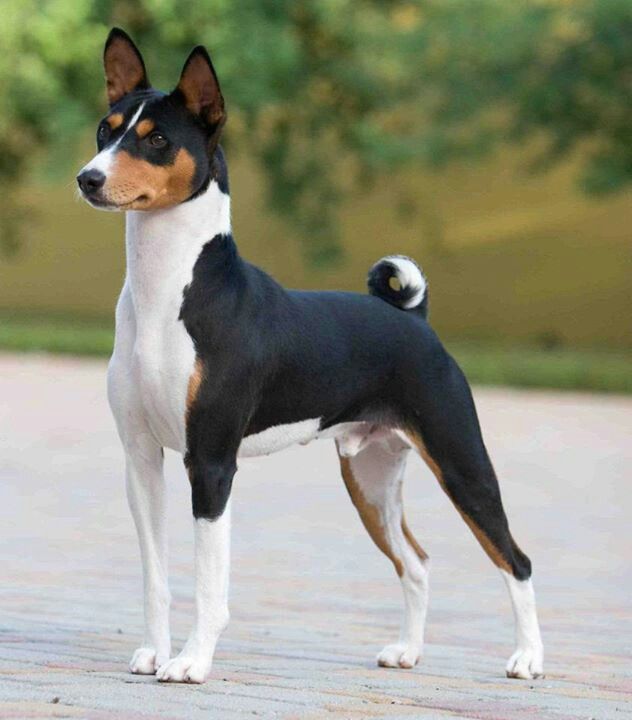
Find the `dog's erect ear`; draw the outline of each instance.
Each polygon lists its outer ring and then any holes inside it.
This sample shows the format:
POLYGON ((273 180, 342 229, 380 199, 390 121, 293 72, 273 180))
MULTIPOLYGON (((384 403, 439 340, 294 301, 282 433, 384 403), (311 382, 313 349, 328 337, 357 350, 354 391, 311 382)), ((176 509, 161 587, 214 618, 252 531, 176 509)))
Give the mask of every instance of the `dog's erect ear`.
POLYGON ((189 110, 210 126, 221 128, 225 121, 226 117, 224 102, 217 77, 210 58, 204 46, 197 46, 191 53, 185 63, 176 91, 181 93, 189 110))
POLYGON ((136 89, 143 89, 148 88, 149 84, 144 63, 141 54, 129 36, 122 30, 118 28, 113 28, 108 35, 104 51, 104 63, 108 101, 111 106, 128 93, 136 89))

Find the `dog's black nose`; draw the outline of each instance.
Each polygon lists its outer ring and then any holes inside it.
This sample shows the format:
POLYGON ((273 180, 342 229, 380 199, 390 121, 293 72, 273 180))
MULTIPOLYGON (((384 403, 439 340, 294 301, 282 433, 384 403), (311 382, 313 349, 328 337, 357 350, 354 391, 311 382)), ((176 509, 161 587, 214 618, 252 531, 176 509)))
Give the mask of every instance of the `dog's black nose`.
POLYGON ((77 177, 77 182, 82 192, 86 195, 91 195, 96 193, 105 183, 106 177, 102 172, 96 169, 89 169, 81 172, 77 177))

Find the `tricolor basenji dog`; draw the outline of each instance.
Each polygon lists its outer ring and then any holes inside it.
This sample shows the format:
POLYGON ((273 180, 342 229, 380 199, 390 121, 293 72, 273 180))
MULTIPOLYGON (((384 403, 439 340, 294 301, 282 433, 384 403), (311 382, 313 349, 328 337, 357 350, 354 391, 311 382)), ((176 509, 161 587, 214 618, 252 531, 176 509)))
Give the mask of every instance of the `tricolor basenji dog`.
POLYGON ((531 579, 531 563, 510 534, 495 473, 486 450, 468 383, 427 322, 428 295, 425 277, 416 262, 397 254, 383 258, 368 273, 368 293, 289 291, 240 256, 231 232, 229 187, 226 163, 218 141, 227 116, 216 74, 206 49, 196 46, 186 61, 176 88, 167 94, 151 88, 140 52, 123 30, 112 29, 103 51, 109 110, 97 128, 97 154, 76 177, 83 197, 95 208, 126 211, 127 276, 116 310, 116 339, 108 374, 108 396, 125 452, 127 492, 140 543, 144 583, 145 636, 130 663, 131 673, 154 674, 162 681, 202 683, 210 674, 216 641, 228 623, 230 495, 238 458, 267 454, 318 438, 335 439, 344 483, 366 529, 379 549, 391 560, 403 588, 405 611, 399 639, 379 652, 377 663, 386 667, 413 668, 422 652, 428 593, 428 558, 407 527, 402 506, 402 479, 409 450, 419 452, 505 580, 515 613, 517 646, 505 669, 509 677, 532 678, 542 674, 543 653, 531 579), (195 541, 196 613, 191 633, 182 651, 171 659, 163 450, 166 446, 182 454, 191 486, 195 541))

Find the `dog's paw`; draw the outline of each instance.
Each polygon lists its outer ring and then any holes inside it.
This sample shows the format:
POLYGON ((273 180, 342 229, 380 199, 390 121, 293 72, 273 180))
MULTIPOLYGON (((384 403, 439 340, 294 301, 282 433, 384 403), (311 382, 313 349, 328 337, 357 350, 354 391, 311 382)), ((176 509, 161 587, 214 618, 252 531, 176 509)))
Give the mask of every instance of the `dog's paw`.
POLYGON ((531 646, 524 648, 518 648, 510 658, 506 666, 506 674, 508 678, 529 679, 534 679, 539 677, 543 677, 543 651, 541 646, 531 646))
POLYGON ((131 673, 136 674, 151 675, 155 674, 160 666, 168 660, 168 653, 163 656, 157 653, 155 649, 151 647, 140 647, 135 651, 129 664, 129 669, 131 673))
POLYGON ((158 680, 163 682, 204 683, 210 674, 212 664, 212 660, 209 660, 182 653, 180 655, 168 661, 158 668, 156 675, 158 680))
POLYGON ((377 664, 382 667, 411 669, 418 663, 421 656, 421 650, 417 645, 411 644, 398 643, 398 644, 387 645, 377 656, 377 664))

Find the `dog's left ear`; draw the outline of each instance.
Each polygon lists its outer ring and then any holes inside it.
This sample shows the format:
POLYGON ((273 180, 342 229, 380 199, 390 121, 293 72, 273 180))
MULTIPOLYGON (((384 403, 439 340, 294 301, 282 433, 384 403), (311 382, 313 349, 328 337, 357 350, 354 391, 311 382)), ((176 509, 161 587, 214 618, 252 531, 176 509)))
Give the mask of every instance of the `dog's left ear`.
POLYGON ((216 74, 209 56, 204 46, 197 46, 191 53, 186 61, 175 93, 181 93, 187 108, 204 122, 216 130, 220 130, 226 119, 224 101, 216 74))
POLYGON ((113 105, 125 95, 136 89, 145 89, 149 87, 149 83, 143 59, 140 52, 131 39, 121 28, 113 28, 107 38, 104 50, 104 66, 106 78, 106 86, 109 105, 113 105))

